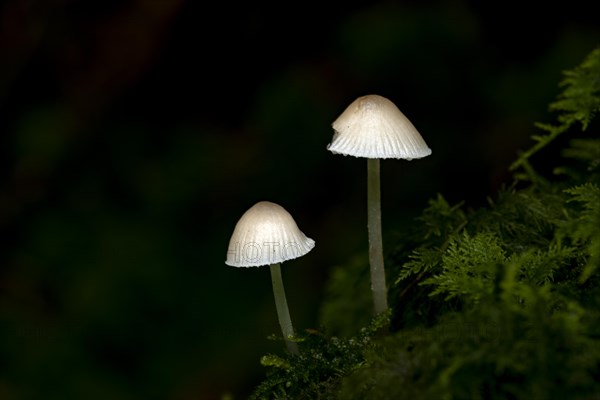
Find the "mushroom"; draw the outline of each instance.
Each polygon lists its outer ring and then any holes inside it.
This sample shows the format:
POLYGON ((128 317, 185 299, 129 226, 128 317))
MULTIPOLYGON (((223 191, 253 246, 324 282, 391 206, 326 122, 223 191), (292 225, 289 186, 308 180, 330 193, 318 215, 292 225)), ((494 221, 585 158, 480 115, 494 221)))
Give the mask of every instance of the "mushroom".
POLYGON ((415 127, 396 106, 393 102, 386 98, 378 95, 368 95, 358 98, 348 106, 333 123, 334 135, 332 141, 326 148, 333 153, 367 158, 368 180, 368 223, 369 253, 371 280, 375 314, 379 314, 387 309, 387 294, 383 256, 381 223, 380 186, 380 159, 393 158, 410 160, 424 157, 430 155, 431 151, 415 127))
POLYGON ((225 263, 230 266, 239 267, 255 267, 269 265, 271 274, 273 290, 278 318, 286 344, 288 350, 294 354, 298 354, 298 347, 292 340, 294 333, 283 285, 280 263, 306 255, 315 245, 315 241, 307 237, 300 230, 291 215, 280 205, 266 201, 262 201, 257 203, 245 212, 237 223, 230 239, 229 246, 225 263))

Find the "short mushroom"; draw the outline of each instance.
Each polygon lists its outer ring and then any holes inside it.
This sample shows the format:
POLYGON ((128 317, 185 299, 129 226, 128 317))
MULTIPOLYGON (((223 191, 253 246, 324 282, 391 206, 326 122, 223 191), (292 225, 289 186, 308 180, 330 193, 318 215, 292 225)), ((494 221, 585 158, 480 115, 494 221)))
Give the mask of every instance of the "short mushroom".
POLYGON ((421 158, 430 155, 431 151, 417 130, 401 111, 387 98, 377 95, 368 95, 358 98, 348 106, 333 123, 334 135, 332 141, 327 147, 332 153, 367 158, 368 176, 368 219, 369 253, 371 276, 371 284, 375 313, 379 314, 387 309, 387 293, 384 268, 381 223, 380 184, 380 159, 392 158, 409 160, 421 158))
POLYGON ((298 347, 292 340, 294 333, 286 298, 281 274, 280 263, 306 255, 315 245, 315 241, 307 237, 300 230, 291 215, 280 205, 266 201, 262 201, 257 203, 245 212, 237 223, 231 237, 225 263, 230 266, 239 267, 255 267, 269 265, 271 274, 274 295, 279 322, 288 350, 294 354, 298 354, 298 347))

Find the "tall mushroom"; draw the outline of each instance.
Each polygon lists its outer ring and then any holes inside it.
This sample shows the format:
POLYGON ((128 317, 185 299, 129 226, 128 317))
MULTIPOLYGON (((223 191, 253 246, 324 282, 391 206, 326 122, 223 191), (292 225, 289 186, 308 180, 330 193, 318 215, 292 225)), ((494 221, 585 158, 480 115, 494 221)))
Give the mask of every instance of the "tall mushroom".
POLYGON ((239 267, 255 267, 269 265, 271 274, 273 290, 278 318, 287 347, 290 352, 297 354, 298 350, 296 343, 290 340, 294 335, 294 331, 290 316, 284 289, 280 266, 282 262, 303 256, 309 252, 315 245, 315 241, 307 237, 300 230, 291 215, 280 205, 266 201, 262 201, 257 203, 245 212, 237 223, 230 239, 229 246, 225 263, 230 266, 239 267))
POLYGON ((334 135, 332 141, 327 147, 332 153, 367 158, 368 180, 368 223, 369 253, 371 280, 375 314, 379 314, 387 309, 387 294, 383 256, 380 195, 380 159, 393 158, 410 160, 424 157, 430 155, 431 151, 415 127, 389 99, 378 95, 367 95, 358 98, 348 106, 333 123, 334 135))

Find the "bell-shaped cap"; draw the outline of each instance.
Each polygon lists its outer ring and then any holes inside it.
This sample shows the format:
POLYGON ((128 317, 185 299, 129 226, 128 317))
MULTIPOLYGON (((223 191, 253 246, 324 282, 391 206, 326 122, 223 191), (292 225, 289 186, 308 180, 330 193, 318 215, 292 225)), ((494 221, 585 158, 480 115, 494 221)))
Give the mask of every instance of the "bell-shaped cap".
POLYGON ((315 241, 307 237, 300 230, 291 215, 280 205, 266 201, 260 201, 244 213, 236 225, 230 240, 225 263, 230 266, 239 267, 252 267, 275 264, 303 256, 315 246, 315 241))
POLYGON ((368 95, 359 98, 352 102, 337 119, 333 122, 332 126, 335 132, 332 141, 327 148, 333 153, 366 158, 398 158, 410 160, 424 157, 431 154, 431 150, 413 125, 399 109, 387 98, 377 95, 368 95))

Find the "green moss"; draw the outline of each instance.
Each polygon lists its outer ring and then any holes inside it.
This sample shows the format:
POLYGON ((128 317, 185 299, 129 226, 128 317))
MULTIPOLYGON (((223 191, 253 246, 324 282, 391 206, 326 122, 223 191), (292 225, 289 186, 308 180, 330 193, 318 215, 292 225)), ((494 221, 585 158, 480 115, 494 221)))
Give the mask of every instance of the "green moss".
POLYGON ((554 164, 556 175, 544 176, 535 170, 531 157, 562 134, 577 135, 589 128, 600 107, 600 48, 592 52, 579 67, 565 73, 564 90, 549 109, 558 113, 555 124, 537 125, 547 133, 536 137, 533 147, 519 155, 513 166, 515 182, 490 199, 488 206, 473 210, 466 209, 462 203, 450 205, 441 194, 430 201, 411 232, 407 232, 386 257, 391 313, 391 326, 384 319, 368 324, 365 318, 370 312, 368 286, 362 285, 368 272, 366 257, 362 256, 334 269, 322 309, 323 332, 306 333, 300 344, 300 356, 267 356, 262 360, 268 374, 254 394, 255 399, 380 399, 399 398, 422 399, 537 399, 554 398, 587 399, 600 395, 600 177, 600 139, 596 137, 573 138, 554 164))

